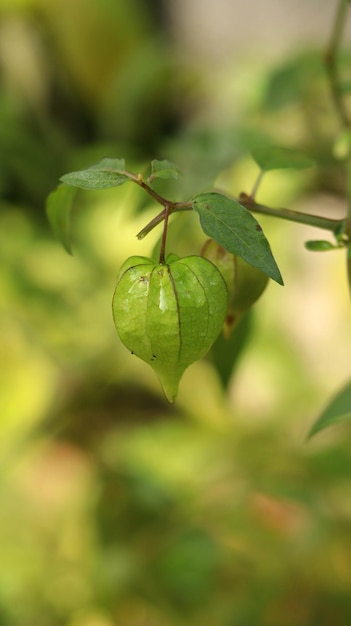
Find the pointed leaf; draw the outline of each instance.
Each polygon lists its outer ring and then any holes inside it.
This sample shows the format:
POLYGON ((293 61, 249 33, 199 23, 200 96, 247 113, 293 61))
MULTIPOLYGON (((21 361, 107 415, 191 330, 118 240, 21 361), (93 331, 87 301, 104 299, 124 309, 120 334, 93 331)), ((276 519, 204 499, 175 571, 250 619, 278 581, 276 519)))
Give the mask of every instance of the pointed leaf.
POLYGON ((151 163, 151 174, 147 181, 151 183, 155 178, 167 179, 172 178, 176 179, 180 176, 180 172, 173 163, 167 160, 157 161, 159 160, 153 160, 151 163))
POLYGON ((83 170, 67 173, 59 179, 68 185, 88 190, 99 190, 118 186, 132 179, 131 174, 125 171, 125 163, 124 159, 103 158, 100 162, 89 167, 83 170))
POLYGON ((298 150, 276 146, 258 146, 252 150, 252 157, 260 167, 262 169, 266 171, 277 169, 305 169, 313 166, 313 160, 298 150))
POLYGON ((77 190, 64 184, 61 184, 52 192, 49 195, 46 202, 46 210, 49 221, 55 235, 69 254, 72 254, 71 241, 71 231, 70 224, 72 204, 77 190))
POLYGON ((351 382, 349 382, 332 400, 315 423, 309 433, 308 438, 310 438, 318 432, 334 424, 349 421, 351 421, 351 382))
POLYGON ((214 239, 228 251, 241 257, 251 265, 258 268, 278 283, 283 285, 283 280, 273 256, 268 242, 259 224, 249 211, 237 201, 217 193, 199 194, 193 200, 194 210, 199 214, 201 226, 206 235, 214 239))

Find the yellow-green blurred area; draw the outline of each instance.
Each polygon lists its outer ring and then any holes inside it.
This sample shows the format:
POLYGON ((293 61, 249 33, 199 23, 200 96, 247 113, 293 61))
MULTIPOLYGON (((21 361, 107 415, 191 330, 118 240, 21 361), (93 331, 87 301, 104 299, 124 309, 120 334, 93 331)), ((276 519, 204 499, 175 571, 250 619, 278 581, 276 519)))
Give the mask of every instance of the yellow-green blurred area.
MULTIPOLYGON (((345 171, 332 152, 339 129, 325 77, 320 50, 299 44, 275 61, 257 53, 235 56, 218 65, 186 52, 168 24, 166 3, 129 0, 1 0, 0 5, 0 505, 0 626, 349 626, 351 622, 351 460, 350 429, 340 424, 306 441, 308 431, 330 398, 349 379, 351 346, 349 299, 344 252, 312 253, 303 248, 305 240, 330 238, 326 232, 265 217, 259 219, 284 278, 285 288, 272 283, 227 344, 221 339, 209 357, 191 366, 184 375, 176 405, 168 406, 152 370, 122 347, 113 326, 111 302, 118 269, 128 255, 152 255, 161 235, 160 226, 140 242, 135 236, 160 209, 134 184, 99 192, 80 192, 73 213, 73 258, 55 240, 45 216, 45 199, 64 173, 89 165, 106 156, 126 158, 128 169, 146 174, 152 158, 172 160, 185 174, 177 181, 160 181, 159 191, 177 200, 215 188, 232 195, 251 190, 259 170, 249 155, 252 140, 266 134, 278 143, 307 150, 317 163, 311 170, 270 172, 263 181, 257 200, 268 205, 339 217, 345 212, 345 171)), ((205 239, 195 215, 185 212, 171 218, 168 248, 179 255, 198 253, 205 239)), ((349 58, 346 53, 342 65, 347 75, 349 58)))

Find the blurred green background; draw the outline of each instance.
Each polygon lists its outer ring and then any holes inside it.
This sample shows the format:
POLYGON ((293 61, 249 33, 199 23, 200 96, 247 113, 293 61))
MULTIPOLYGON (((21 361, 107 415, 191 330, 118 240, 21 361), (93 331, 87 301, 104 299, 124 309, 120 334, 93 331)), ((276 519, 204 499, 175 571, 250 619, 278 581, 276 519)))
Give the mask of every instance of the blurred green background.
MULTIPOLYGON (((74 257, 68 256, 53 237, 45 216, 45 199, 63 174, 106 157, 126 157, 129 170, 147 172, 151 158, 172 159, 185 174, 177 184, 162 182, 161 191, 178 200, 214 187, 232 195, 251 190, 258 169, 248 154, 251 143, 264 133, 278 142, 310 150, 318 165, 307 172, 271 172, 264 182, 258 199, 267 204, 340 217, 345 209, 343 168, 332 155, 337 130, 319 49, 298 43, 282 57, 272 59, 271 51, 236 52, 224 62, 191 54, 172 30, 165 3, 136 0, 0 0, 0 317, 0 626, 349 626, 351 622, 351 463, 350 430, 347 426, 333 427, 306 444, 308 430, 329 399, 350 376, 349 298, 343 252, 320 254, 305 251, 303 241, 325 235, 311 228, 260 218, 287 286, 271 285, 227 345, 221 339, 209 356, 186 370, 176 406, 167 405, 152 370, 129 354, 119 341, 112 322, 111 301, 118 268, 130 254, 151 254, 161 235, 157 229, 140 243, 134 235, 159 211, 136 186, 79 194, 73 216, 74 257)), ((178 254, 198 253, 204 240, 195 216, 185 213, 172 220, 168 247, 178 254)))

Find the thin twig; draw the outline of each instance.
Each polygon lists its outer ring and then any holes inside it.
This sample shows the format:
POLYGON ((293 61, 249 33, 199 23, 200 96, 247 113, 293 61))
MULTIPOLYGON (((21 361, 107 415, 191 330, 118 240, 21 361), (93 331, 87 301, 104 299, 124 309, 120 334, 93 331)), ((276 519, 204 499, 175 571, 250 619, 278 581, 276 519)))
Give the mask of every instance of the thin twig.
POLYGON ((145 190, 154 200, 160 204, 165 207, 169 204, 169 201, 159 194, 141 178, 135 177, 137 178, 133 178, 133 182, 137 183, 137 184, 145 190))
MULTIPOLYGON (((140 240, 144 238, 148 234, 159 224, 165 219, 165 209, 157 215, 137 234, 137 238, 140 240)), ((168 213, 170 215, 176 212, 193 210, 192 202, 180 202, 172 203, 168 201, 168 205, 169 209, 168 213)), ((165 199, 165 204, 167 207, 167 202, 165 199)))
POLYGON ((250 198, 251 197, 254 200, 255 197, 259 187, 262 181, 264 174, 265 176, 266 171, 265 169, 261 169, 257 177, 252 189, 250 198))
POLYGON ((346 223, 346 219, 335 219, 299 212, 284 208, 272 208, 255 202, 251 197, 244 193, 239 195, 239 202, 249 210, 258 213, 281 218, 294 222, 312 226, 333 232, 336 235, 342 230, 346 223))

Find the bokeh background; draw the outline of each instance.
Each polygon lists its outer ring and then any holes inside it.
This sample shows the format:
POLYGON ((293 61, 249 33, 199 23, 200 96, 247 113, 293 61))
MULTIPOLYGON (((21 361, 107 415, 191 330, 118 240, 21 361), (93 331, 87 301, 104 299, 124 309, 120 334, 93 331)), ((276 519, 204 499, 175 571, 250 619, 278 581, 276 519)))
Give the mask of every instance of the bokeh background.
MULTIPOLYGON (((339 131, 323 67, 323 55, 333 19, 334 2, 257 1, 130 0, 1 0, 0 5, 0 558, 0 626, 348 626, 351 622, 351 455, 349 426, 334 427, 306 442, 308 431, 331 397, 350 378, 350 312, 344 252, 312 253, 304 249, 304 241, 326 235, 308 227, 260 217, 285 281, 285 288, 272 283, 227 344, 221 338, 207 358, 186 370, 176 405, 167 405, 152 370, 131 356, 118 340, 112 321, 111 299, 119 266, 130 254, 152 254, 161 234, 157 229, 141 242, 134 236, 159 209, 134 186, 80 194, 73 215, 74 257, 67 255, 54 238, 45 215, 45 200, 63 173, 86 166, 105 156, 125 157, 130 170, 146 172, 152 158, 173 160, 184 173, 176 184, 162 183, 161 190, 178 200, 214 187, 232 195, 251 189, 258 171, 248 152, 252 139, 266 134, 276 142, 310 151, 318 165, 307 171, 269 172, 258 195, 262 203, 338 217, 345 213, 345 174, 332 149, 339 131)), ((204 240, 196 216, 185 213, 172 220, 168 246, 178 254, 198 253, 204 240)), ((347 76, 351 58, 346 49, 342 66, 347 76)))

